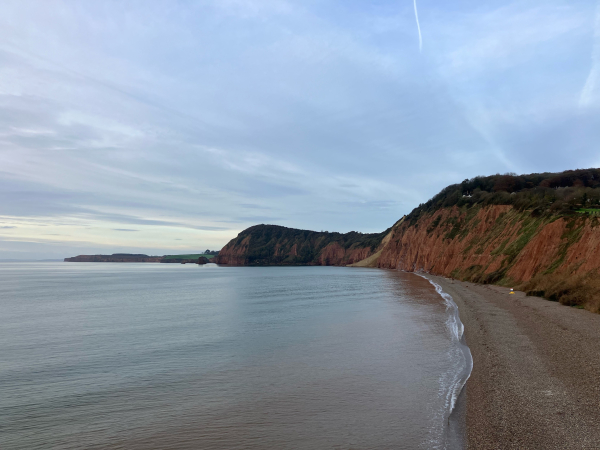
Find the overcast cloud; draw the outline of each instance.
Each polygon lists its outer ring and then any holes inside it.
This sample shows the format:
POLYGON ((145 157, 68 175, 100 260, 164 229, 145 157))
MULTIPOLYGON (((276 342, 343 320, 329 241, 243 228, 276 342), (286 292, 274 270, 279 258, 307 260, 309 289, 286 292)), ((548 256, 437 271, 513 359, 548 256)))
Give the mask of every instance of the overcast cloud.
POLYGON ((228 0, 202 1, 104 1, 4 0, 0 6, 0 258, 53 258, 85 253, 130 251, 157 254, 218 249, 250 224, 267 223, 318 230, 380 232, 447 185, 473 176, 509 172, 527 173, 600 166, 600 6, 594 1, 519 0, 515 2, 417 0, 422 49, 413 0, 391 1, 228 0))

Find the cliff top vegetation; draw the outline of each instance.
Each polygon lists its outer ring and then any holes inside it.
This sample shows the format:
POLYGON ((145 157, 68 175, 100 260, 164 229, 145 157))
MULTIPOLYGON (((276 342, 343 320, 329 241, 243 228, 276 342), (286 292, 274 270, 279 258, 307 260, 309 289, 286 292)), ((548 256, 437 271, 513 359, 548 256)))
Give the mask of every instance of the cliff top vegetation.
POLYGON ((294 240, 318 239, 322 239, 329 243, 336 242, 346 249, 358 244, 362 247, 370 247, 373 249, 377 247, 383 238, 390 230, 390 228, 381 233, 363 233, 356 231, 352 231, 345 233, 322 231, 319 232, 315 231, 290 228, 282 226, 261 224, 250 227, 240 233, 236 239, 239 241, 243 240, 246 236, 251 235, 255 238, 261 239, 265 243, 272 241, 274 239, 286 238, 294 240))
POLYGON ((573 214, 578 213, 595 214, 596 209, 600 209, 600 169, 582 169, 566 171, 559 173, 536 173, 524 175, 518 175, 513 173, 499 174, 491 176, 478 176, 447 187, 428 201, 414 209, 407 217, 412 224, 424 213, 432 212, 440 208, 455 206, 492 205, 511 205, 519 211, 531 210, 533 215, 552 214, 573 214))

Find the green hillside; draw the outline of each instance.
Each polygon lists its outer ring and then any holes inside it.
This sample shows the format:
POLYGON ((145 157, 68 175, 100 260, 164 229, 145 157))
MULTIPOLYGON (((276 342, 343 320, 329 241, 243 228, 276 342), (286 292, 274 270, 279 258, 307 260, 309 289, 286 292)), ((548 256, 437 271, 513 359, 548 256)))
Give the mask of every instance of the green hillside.
MULTIPOLYGON (((338 244, 348 256, 354 251, 367 248, 370 253, 377 248, 389 230, 379 233, 367 234, 354 231, 343 234, 335 232, 320 232, 296 229, 273 225, 256 225, 243 231, 222 249, 217 259, 219 263, 226 263, 240 254, 246 265, 302 265, 319 264, 318 260, 323 250, 331 244, 338 244), (243 244, 247 242, 247 246, 243 244)), ((343 262, 346 262, 346 257, 342 257, 343 262)))
POLYGON ((534 216, 545 215, 573 215, 577 213, 597 215, 600 208, 600 169, 581 169, 555 173, 536 173, 525 175, 508 174, 488 176, 480 176, 465 180, 461 183, 448 186, 430 200, 414 209, 407 217, 413 225, 422 214, 433 212, 444 207, 461 206, 511 205, 518 211, 531 211, 534 216))

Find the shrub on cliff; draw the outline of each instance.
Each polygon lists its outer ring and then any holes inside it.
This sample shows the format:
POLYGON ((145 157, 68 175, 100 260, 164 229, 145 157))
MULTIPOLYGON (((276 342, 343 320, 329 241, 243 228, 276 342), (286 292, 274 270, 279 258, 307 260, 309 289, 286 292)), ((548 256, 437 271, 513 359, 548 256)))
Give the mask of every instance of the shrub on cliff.
POLYGON ((552 301, 557 301, 564 305, 571 306, 582 307, 596 313, 600 313, 600 278, 596 270, 588 273, 574 275, 565 273, 561 274, 554 274, 550 277, 540 274, 533 278, 522 286, 523 290, 529 295, 542 297, 552 301))
POLYGON ((444 207, 482 205, 512 205, 518 210, 522 211, 527 210, 536 211, 536 214, 571 214, 582 208, 591 207, 600 207, 600 169, 585 169, 556 173, 537 173, 525 175, 507 174, 484 177, 480 176, 465 180, 461 183, 448 186, 430 200, 414 209, 407 217, 412 225, 424 213, 431 212, 444 207))

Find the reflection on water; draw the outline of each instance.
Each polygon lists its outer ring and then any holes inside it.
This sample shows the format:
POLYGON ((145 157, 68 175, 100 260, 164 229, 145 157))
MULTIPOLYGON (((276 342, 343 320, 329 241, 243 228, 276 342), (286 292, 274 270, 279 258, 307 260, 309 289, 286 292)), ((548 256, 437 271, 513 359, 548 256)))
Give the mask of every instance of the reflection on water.
POLYGON ((0 393, 2 397, 0 447, 12 449, 56 449, 123 448, 131 449, 432 448, 444 448, 444 385, 456 362, 456 350, 446 327, 446 306, 428 281, 410 274, 370 269, 323 267, 237 268, 163 264, 25 263, 0 265, 0 303, 4 323, 0 330, 0 393))

